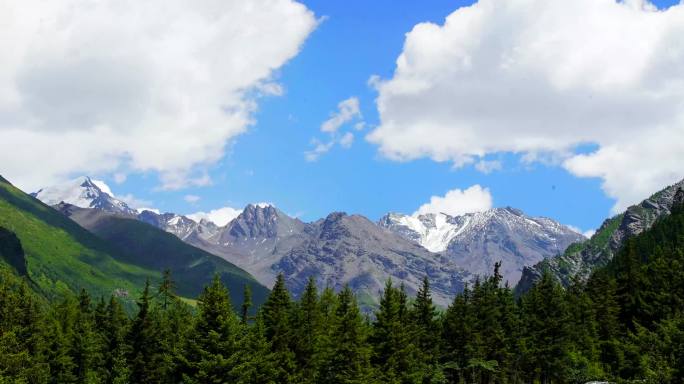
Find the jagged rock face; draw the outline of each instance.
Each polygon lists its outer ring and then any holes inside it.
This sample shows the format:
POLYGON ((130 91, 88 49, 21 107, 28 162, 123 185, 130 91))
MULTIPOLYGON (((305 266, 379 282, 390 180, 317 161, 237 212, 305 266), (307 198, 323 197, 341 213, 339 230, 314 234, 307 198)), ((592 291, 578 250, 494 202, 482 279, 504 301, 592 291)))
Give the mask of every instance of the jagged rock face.
POLYGON ((526 216, 522 211, 512 208, 496 208, 484 212, 472 213, 453 217, 442 213, 411 216, 392 213, 385 216, 379 221, 379 225, 385 227, 408 240, 415 242, 431 250, 439 252, 452 262, 461 266, 473 275, 490 275, 496 262, 502 262, 500 271, 504 278, 511 283, 517 282, 525 266, 531 266, 544 259, 560 254, 572 243, 585 240, 583 236, 548 218, 526 216))
POLYGON ((455 294, 462 289, 466 276, 462 269, 442 256, 430 252, 418 245, 404 239, 359 215, 349 215, 337 212, 313 223, 305 223, 289 217, 274 207, 247 206, 241 215, 219 231, 213 238, 197 241, 193 243, 213 253, 218 254, 248 271, 263 283, 271 285, 278 273, 283 273, 288 286, 296 296, 301 293, 309 277, 313 276, 321 287, 328 286, 338 289, 347 284, 357 293, 364 304, 369 305, 375 302, 388 278, 404 284, 409 293, 414 293, 424 276, 429 276, 433 287, 435 302, 446 306, 455 294))
POLYGON ((167 232, 172 233, 183 240, 198 230, 199 225, 200 224, 184 216, 171 213, 167 213, 159 214, 146 210, 137 215, 136 218, 141 221, 152 225, 167 232))
POLYGON ((390 278, 404 284, 409 294, 414 294, 420 285, 423 276, 428 276, 432 284, 434 300, 445 307, 456 292, 462 291, 465 274, 458 266, 442 257, 384 230, 362 216, 334 213, 314 224, 314 230, 310 239, 290 251, 274 266, 274 270, 281 271, 291 277, 292 287, 295 291, 302 291, 309 276, 314 276, 319 285, 341 289, 346 283, 356 292, 376 299, 381 293, 385 283, 390 278))
POLYGON ((228 224, 228 228, 221 237, 221 241, 228 241, 232 239, 249 238, 273 238, 290 230, 294 230, 302 227, 302 223, 295 219, 291 219, 277 210, 274 206, 268 205, 261 206, 249 204, 238 217, 228 224))
POLYGON ((114 197, 107 185, 100 181, 83 176, 60 185, 40 189, 40 190, 30 194, 48 205, 56 205, 62 202, 83 208, 93 208, 102 210, 111 213, 127 215, 137 215, 137 211, 131 208, 124 202, 114 197))
POLYGON ((660 218, 670 214, 672 208, 680 199, 684 199, 684 180, 658 192, 649 198, 636 205, 630 207, 623 213, 604 222, 599 230, 586 242, 579 246, 570 248, 563 254, 557 257, 545 260, 531 267, 524 269, 521 279, 516 288, 518 294, 527 291, 541 276, 543 271, 547 270, 565 286, 569 285, 574 279, 586 280, 593 270, 608 263, 626 240, 647 230, 660 218))

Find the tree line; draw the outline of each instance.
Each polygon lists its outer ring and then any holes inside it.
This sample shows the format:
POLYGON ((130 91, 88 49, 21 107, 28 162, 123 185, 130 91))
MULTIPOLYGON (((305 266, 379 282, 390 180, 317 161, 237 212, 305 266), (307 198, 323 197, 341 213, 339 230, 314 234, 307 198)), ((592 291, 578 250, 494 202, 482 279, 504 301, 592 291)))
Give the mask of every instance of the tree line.
POLYGON ((491 276, 477 280, 457 295, 447 310, 439 310, 432 301, 427 277, 415 297, 408 297, 403 287, 388 280, 376 311, 370 316, 362 314, 352 290, 319 289, 312 278, 300 298, 294 301, 280 275, 267 300, 254 317, 250 315, 251 300, 248 288, 241 308, 233 308, 227 290, 217 277, 201 293, 194 308, 186 304, 174 293, 174 283, 168 271, 155 289, 148 283, 137 303, 137 314, 129 317, 116 297, 93 299, 85 292, 48 304, 35 295, 24 281, 3 270, 0 274, 0 383, 431 383, 581 383, 592 380, 609 380, 617 382, 684 383, 684 213, 679 208, 648 231, 628 241, 610 264, 597 270, 586 282, 576 282, 564 290, 548 272, 526 293, 516 298, 496 268, 491 276))

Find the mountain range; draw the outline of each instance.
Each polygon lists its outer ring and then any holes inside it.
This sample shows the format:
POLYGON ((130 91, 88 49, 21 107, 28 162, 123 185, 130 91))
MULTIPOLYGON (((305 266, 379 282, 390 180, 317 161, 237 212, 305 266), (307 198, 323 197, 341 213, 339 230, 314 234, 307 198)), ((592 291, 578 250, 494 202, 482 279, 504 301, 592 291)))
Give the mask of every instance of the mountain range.
POLYGON ((530 217, 513 208, 500 208, 455 217, 444 214, 406 215, 395 213, 387 214, 376 223, 363 216, 334 212, 319 220, 307 223, 289 216, 271 204, 250 204, 234 219, 223 227, 206 220, 195 221, 183 215, 133 209, 114 196, 106 184, 84 176, 62 185, 44 188, 33 194, 59 210, 101 237, 111 239, 111 226, 98 224, 107 216, 106 222, 111 222, 114 217, 142 222, 173 234, 186 243, 227 260, 251 274, 262 284, 270 287, 279 273, 283 274, 289 289, 296 295, 300 294, 309 277, 313 276, 320 285, 338 289, 347 284, 357 293, 362 303, 372 306, 389 277, 404 286, 408 294, 414 294, 424 276, 428 276, 432 285, 435 302, 445 307, 455 294, 476 277, 493 273, 494 262, 502 262, 500 273, 512 284, 518 280, 524 267, 561 253, 569 244, 585 241, 583 236, 548 218, 530 217))

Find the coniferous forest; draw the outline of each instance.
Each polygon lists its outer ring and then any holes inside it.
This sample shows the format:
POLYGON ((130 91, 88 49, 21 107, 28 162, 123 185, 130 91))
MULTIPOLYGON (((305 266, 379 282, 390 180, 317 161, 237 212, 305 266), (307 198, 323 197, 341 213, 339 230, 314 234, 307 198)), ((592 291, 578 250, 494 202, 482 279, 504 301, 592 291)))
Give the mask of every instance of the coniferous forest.
POLYGON ((403 288, 388 281, 375 314, 363 315, 349 287, 338 292, 328 289, 319 290, 311 279, 300 300, 293 300, 280 276, 257 316, 250 316, 250 292, 246 289, 244 304, 239 308, 232 307, 227 290, 217 277, 201 294, 195 307, 186 304, 175 295, 172 275, 165 273, 162 282, 148 283, 137 303, 137 312, 128 315, 116 298, 93 298, 84 290, 78 296, 47 303, 30 289, 31 285, 4 269, 0 284, 0 383, 505 383, 580 383, 592 380, 608 380, 613 382, 684 383, 684 212, 680 206, 650 230, 629 240, 609 264, 593 273, 586 283, 578 281, 565 290, 547 274, 528 292, 517 298, 496 270, 460 293, 446 310, 438 310, 431 301, 428 279, 415 297, 408 297, 403 288))

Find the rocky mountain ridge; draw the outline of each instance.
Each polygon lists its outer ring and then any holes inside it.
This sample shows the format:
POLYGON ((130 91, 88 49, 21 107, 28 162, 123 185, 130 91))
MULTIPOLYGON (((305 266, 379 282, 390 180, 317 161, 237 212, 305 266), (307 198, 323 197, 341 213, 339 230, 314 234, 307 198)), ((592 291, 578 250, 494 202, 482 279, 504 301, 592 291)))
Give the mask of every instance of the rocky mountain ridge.
POLYGON ((473 275, 487 275, 491 273, 496 262, 502 262, 500 270, 505 280, 514 285, 519 279, 524 267, 533 265, 544 259, 560 254, 572 243, 584 241, 585 238, 568 227, 548 218, 528 216, 518 209, 507 207, 491 209, 483 212, 470 213, 458 216, 452 216, 442 213, 437 214, 409 215, 390 213, 379 220, 378 224, 405 238, 436 252, 442 253, 446 258, 463 267, 473 275))
POLYGON ((677 201, 684 201, 684 179, 654 194, 640 203, 629 207, 625 212, 606 220, 591 238, 586 242, 568 248, 563 254, 553 258, 547 259, 524 269, 520 280, 516 288, 518 294, 527 291, 541 276, 544 271, 548 271, 566 287, 575 279, 586 280, 593 270, 608 263, 626 239, 641 233, 650 228, 659 219, 670 214, 670 210, 677 201))
MULTIPOLYGON (((404 284, 409 294, 414 293, 424 276, 429 276, 433 285, 435 301, 446 306, 456 292, 476 276, 490 274, 495 262, 502 261, 501 272, 509 282, 517 281, 523 267, 559 253, 570 243, 583 240, 582 236, 550 219, 529 217, 514 208, 499 208, 484 212, 455 216, 436 214, 413 216, 391 213, 374 223, 362 216, 336 212, 309 224, 288 216, 271 204, 248 204, 235 219, 222 227, 206 220, 195 221, 185 216, 172 213, 158 213, 148 209, 139 212, 121 204, 94 204, 93 201, 117 201, 107 186, 86 178, 71 187, 60 187, 73 205, 105 211, 109 213, 139 220, 171 233, 189 244, 221 257, 247 271, 263 284, 270 287, 278 273, 283 273, 289 288, 297 296, 310 276, 314 276, 320 286, 329 286, 338 289, 348 283, 366 303, 372 305, 388 278, 404 284)), ((53 202, 59 198, 59 193, 48 193, 53 202)), ((36 196, 45 197, 40 191, 36 196)))

